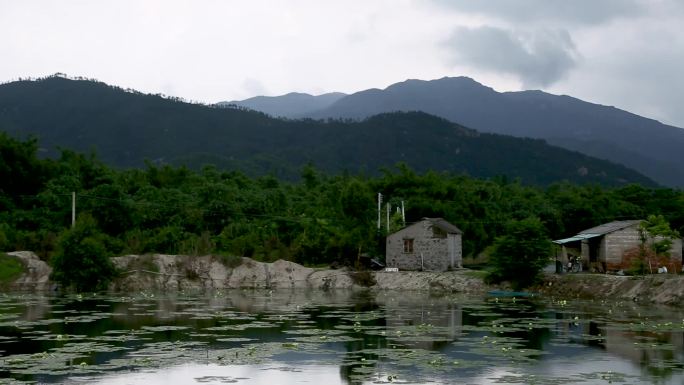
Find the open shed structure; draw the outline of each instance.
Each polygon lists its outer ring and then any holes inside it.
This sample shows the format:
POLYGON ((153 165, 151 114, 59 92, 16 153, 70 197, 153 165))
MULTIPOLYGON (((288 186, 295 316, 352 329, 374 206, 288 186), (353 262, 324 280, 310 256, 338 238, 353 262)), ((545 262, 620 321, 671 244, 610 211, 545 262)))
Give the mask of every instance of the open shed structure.
MULTIPOLYGON (((560 254, 556 257, 559 262, 566 266, 570 259, 575 256, 580 258, 583 268, 601 272, 620 270, 629 268, 629 257, 638 254, 641 243, 639 228, 640 220, 627 220, 623 221, 615 221, 584 230, 572 237, 553 241, 560 246, 560 254)), ((680 272, 682 264, 682 239, 674 239, 670 251, 670 261, 674 269, 680 272)))
POLYGON ((423 218, 422 220, 387 236, 386 241, 386 263, 387 267, 403 270, 416 270, 445 271, 451 268, 462 268, 462 231, 452 224, 441 218, 423 218))

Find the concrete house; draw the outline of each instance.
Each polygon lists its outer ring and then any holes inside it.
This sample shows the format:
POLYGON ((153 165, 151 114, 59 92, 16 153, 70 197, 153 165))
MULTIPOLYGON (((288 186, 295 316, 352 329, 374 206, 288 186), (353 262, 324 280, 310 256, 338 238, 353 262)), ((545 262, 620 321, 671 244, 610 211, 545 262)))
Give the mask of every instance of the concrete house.
POLYGON ((451 268, 462 268, 462 231, 452 224, 441 218, 424 218, 419 222, 415 223, 387 236, 386 241, 386 266, 390 268, 397 268, 401 270, 416 270, 445 271, 451 268))
MULTIPOLYGON (((641 242, 639 227, 641 220, 629 220, 625 221, 615 221, 584 230, 572 237, 553 241, 560 246, 560 252, 557 256, 557 260, 566 266, 570 257, 577 256, 581 259, 583 268, 601 272, 621 270, 629 268, 629 257, 638 253, 641 242)), ((675 239, 670 250, 670 261, 671 265, 668 269, 675 268, 675 271, 681 271, 682 261, 682 239, 675 239)))

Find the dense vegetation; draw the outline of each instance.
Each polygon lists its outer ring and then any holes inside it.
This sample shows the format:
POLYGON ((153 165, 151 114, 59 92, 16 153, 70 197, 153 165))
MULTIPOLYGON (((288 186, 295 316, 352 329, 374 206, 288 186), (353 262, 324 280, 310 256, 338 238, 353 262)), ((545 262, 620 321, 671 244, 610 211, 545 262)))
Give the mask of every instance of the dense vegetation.
POLYGON ((548 257, 551 253, 551 243, 548 238, 546 229, 543 223, 536 217, 532 217, 519 220, 513 220, 507 224, 503 235, 497 238, 494 242, 491 258, 491 270, 487 278, 495 282, 507 281, 512 282, 515 289, 523 288, 535 283, 543 268, 548 265, 548 257))
POLYGON ((419 112, 382 114, 360 122, 274 119, 262 113, 232 108, 217 108, 123 90, 98 82, 51 77, 40 81, 21 81, 0 85, 0 129, 16 137, 36 136, 43 156, 59 157, 58 147, 84 152, 94 150, 105 164, 116 167, 144 167, 147 158, 157 165, 185 165, 197 171, 204 164, 213 164, 222 170, 238 170, 252 177, 271 174, 280 179, 295 180, 308 162, 330 175, 346 171, 379 176, 379 169, 403 162, 420 173, 430 170, 488 178, 500 175, 521 179, 522 183, 544 185, 565 180, 575 183, 594 183, 613 186, 635 183, 654 186, 653 182, 639 173, 619 165, 548 145, 544 141, 480 133, 440 118, 419 112))
POLYGON ((93 264, 103 267, 99 256, 156 252, 165 253, 242 255, 268 261, 283 258, 306 264, 352 263, 359 254, 383 255, 384 234, 377 232, 376 194, 380 192, 395 207, 404 200, 408 223, 424 217, 443 217, 464 230, 464 253, 471 256, 482 252, 499 236, 511 233, 505 229, 508 223, 532 218, 542 224, 549 238, 561 238, 609 220, 645 217, 649 214, 661 214, 680 234, 684 228, 684 192, 670 189, 648 188, 636 185, 612 188, 561 183, 544 188, 528 186, 501 178, 486 180, 433 172, 418 174, 402 164, 378 177, 348 175, 328 176, 309 166, 301 171, 301 182, 283 182, 271 176, 250 178, 238 172, 224 172, 210 166, 197 172, 181 167, 147 165, 146 169, 115 170, 90 157, 64 150, 57 160, 37 158, 37 140, 18 141, 0 133, 0 250, 33 250, 54 264, 62 264, 66 252, 93 256, 93 264), (77 192, 78 224, 71 230, 71 191, 77 192))
POLYGON ((3 289, 8 286, 12 283, 22 275, 26 269, 20 260, 16 257, 0 252, 0 289, 3 289))

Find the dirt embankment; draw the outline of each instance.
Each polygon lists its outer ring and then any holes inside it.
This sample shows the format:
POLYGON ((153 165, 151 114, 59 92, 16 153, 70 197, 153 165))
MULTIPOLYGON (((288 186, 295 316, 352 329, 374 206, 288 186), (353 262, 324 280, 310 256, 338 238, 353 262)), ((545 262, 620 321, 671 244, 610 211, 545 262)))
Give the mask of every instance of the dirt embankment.
POLYGON ((544 284, 534 289, 541 294, 567 298, 584 298, 626 300, 643 303, 662 304, 677 306, 684 305, 684 275, 661 274, 642 276, 620 276, 600 274, 575 274, 557 275, 547 275, 544 284))
POLYGON ((351 277, 343 271, 312 269, 291 262, 280 260, 273 263, 261 263, 245 257, 233 267, 228 266, 220 258, 212 256, 190 257, 185 256, 157 254, 153 255, 131 255, 113 258, 114 263, 123 274, 112 283, 112 289, 125 291, 144 290, 180 290, 246 288, 269 288, 273 289, 286 288, 350 288, 354 285, 351 277))
POLYGON ((487 289, 480 279, 470 277, 464 271, 439 273, 423 272, 370 272, 355 280, 352 272, 342 269, 337 270, 308 268, 295 263, 281 260, 271 263, 258 262, 244 257, 238 266, 230 268, 219 258, 211 256, 195 257, 188 257, 172 255, 130 255, 112 259, 123 274, 112 285, 112 289, 125 291, 140 290, 169 290, 251 288, 284 289, 284 288, 343 289, 363 288, 358 281, 374 282, 372 288, 380 290, 386 289, 399 290, 433 290, 468 293, 484 293, 487 289))
MULTIPOLYGON (((112 259, 120 273, 110 286, 111 290, 131 292, 145 290, 155 291, 202 290, 246 288, 273 289, 351 289, 369 287, 379 290, 439 291, 469 293, 484 293, 489 289, 481 280, 468 275, 465 271, 445 272, 378 272, 356 273, 343 269, 334 270, 309 268, 295 263, 282 260, 271 263, 258 262, 248 258, 234 259, 227 261, 215 256, 186 256, 155 254, 153 255, 128 255, 112 259)), ((9 287, 15 290, 35 290, 40 291, 53 289, 57 286, 50 280, 51 268, 30 251, 19 251, 8 254, 19 257, 27 268, 25 273, 9 287)))
MULTIPOLYGON (((343 269, 336 270, 308 268, 295 263, 281 260, 271 263, 258 262, 248 258, 226 260, 213 256, 196 257, 157 254, 153 255, 131 255, 113 258, 115 264, 121 273, 110 285, 111 290, 131 292, 146 290, 152 291, 203 290, 245 288, 274 289, 314 289, 323 290, 364 288, 360 283, 371 284, 373 290, 435 291, 477 294, 483 294, 492 288, 466 270, 447 272, 369 272, 353 278, 354 273, 343 269)), ((545 295, 567 298, 593 298, 627 300, 648 303, 684 306, 684 277, 669 274, 640 277, 631 277, 594 274, 577 274, 557 275, 553 274, 546 276, 544 283, 532 290, 545 295)), ((21 259, 28 270, 9 288, 20 290, 49 290, 55 286, 49 279, 52 269, 32 252, 21 251, 8 253, 21 259)))

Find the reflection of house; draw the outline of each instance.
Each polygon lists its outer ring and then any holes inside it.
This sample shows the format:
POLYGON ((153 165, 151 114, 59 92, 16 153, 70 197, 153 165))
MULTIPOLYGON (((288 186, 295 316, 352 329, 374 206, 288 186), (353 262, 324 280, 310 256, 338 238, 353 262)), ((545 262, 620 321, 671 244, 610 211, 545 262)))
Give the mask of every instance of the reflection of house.
POLYGON ((423 218, 423 220, 389 235, 386 240, 386 263, 388 267, 394 267, 404 270, 423 270, 444 271, 450 268, 462 267, 462 231, 442 218, 423 218))
MULTIPOLYGON (((640 220, 630 220, 626 221, 615 221, 585 230, 572 237, 554 241, 557 244, 561 246, 559 261, 566 265, 570 256, 580 256, 584 268, 589 267, 598 271, 615 270, 628 268, 629 262, 626 258, 628 254, 636 252, 641 244, 641 239, 639 229, 640 220)), ((670 250, 670 258, 681 270, 682 256, 682 239, 675 239, 670 250)))
POLYGON ((407 347, 429 350, 437 350, 453 342, 463 334, 463 310, 462 305, 447 297, 435 298, 426 301, 424 296, 415 293, 411 294, 387 291, 379 294, 375 297, 376 302, 384 311, 384 316, 387 338, 394 344, 400 344, 407 347))

